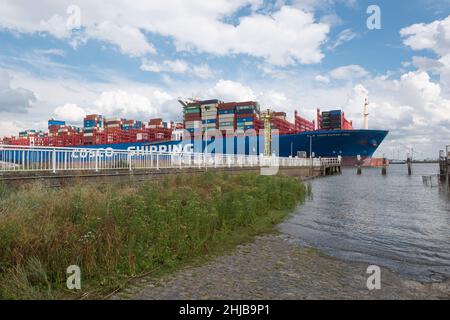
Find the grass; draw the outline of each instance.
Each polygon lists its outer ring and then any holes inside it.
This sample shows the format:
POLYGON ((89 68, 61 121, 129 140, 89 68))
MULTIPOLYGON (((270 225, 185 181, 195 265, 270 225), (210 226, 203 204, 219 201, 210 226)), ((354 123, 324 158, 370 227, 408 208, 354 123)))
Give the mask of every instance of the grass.
POLYGON ((310 190, 295 178, 280 176, 270 177, 250 174, 232 175, 213 173, 205 173, 198 175, 178 175, 161 181, 135 185, 118 184, 104 185, 78 185, 57 189, 46 188, 38 184, 12 191, 0 185, 0 299, 51 299, 87 297, 92 298, 101 298, 119 287, 131 277, 150 271, 155 276, 175 270, 190 262, 223 252, 261 233, 268 232, 302 201, 310 190), (71 265, 79 265, 82 275, 82 289, 74 292, 66 289, 66 268, 71 265))

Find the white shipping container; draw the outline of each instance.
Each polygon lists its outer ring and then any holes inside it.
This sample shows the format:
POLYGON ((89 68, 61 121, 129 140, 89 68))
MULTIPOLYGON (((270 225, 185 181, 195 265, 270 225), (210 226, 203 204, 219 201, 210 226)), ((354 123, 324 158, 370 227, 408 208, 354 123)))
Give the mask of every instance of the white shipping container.
POLYGON ((186 129, 200 128, 200 124, 198 123, 186 123, 185 126, 186 129))
POLYGON ((210 123, 216 123, 215 118, 211 119, 210 117, 210 119, 206 118, 207 119, 202 119, 202 124, 205 124, 203 121, 210 123))
POLYGON ((233 116, 229 116, 223 117, 224 116, 219 116, 219 121, 223 121, 225 122, 230 121, 234 121, 235 118, 234 115, 233 116))
POLYGON ((84 133, 84 137, 92 137, 93 135, 93 133, 84 133))
POLYGON ((211 114, 202 114, 201 117, 204 118, 202 117, 216 118, 217 116, 218 115, 213 113, 211 114))

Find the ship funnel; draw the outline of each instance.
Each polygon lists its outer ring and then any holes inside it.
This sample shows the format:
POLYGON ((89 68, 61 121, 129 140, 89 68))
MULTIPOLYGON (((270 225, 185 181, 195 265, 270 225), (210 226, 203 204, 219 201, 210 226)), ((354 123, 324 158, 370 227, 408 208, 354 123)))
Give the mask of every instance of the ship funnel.
POLYGON ((363 112, 364 120, 364 129, 368 130, 369 128, 369 111, 368 106, 369 108, 369 103, 368 99, 365 100, 364 109, 364 114, 363 112))

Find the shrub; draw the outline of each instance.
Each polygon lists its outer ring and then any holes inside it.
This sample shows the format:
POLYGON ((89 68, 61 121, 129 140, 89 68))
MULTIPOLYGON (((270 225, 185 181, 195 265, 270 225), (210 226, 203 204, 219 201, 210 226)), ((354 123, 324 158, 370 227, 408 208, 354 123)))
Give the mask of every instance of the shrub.
POLYGON ((38 185, 24 187, 12 193, 0 189, 0 297, 29 299, 66 297, 66 268, 70 265, 79 265, 82 271, 82 293, 92 298, 98 298, 121 285, 129 277, 149 271, 159 274, 173 270, 195 259, 220 252, 271 228, 301 201, 307 193, 307 188, 296 179, 282 176, 270 177, 247 174, 234 176, 208 172, 203 174, 168 177, 162 181, 133 185, 114 184, 110 185, 78 185, 56 189, 51 189, 38 185))

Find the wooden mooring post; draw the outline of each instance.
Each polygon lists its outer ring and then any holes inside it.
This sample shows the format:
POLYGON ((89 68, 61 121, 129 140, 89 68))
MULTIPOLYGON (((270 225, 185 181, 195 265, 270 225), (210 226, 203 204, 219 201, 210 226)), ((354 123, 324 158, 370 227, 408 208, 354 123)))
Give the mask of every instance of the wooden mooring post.
POLYGON ((362 175, 362 164, 361 157, 359 154, 357 157, 357 173, 358 175, 362 175))
POLYGON ((412 174, 412 158, 408 153, 407 157, 407 161, 408 175, 411 176, 412 174))
POLYGON ((382 175, 385 175, 383 176, 387 175, 387 160, 385 156, 383 154, 382 167, 382 175))
POLYGON ((440 178, 441 182, 445 184, 446 188, 450 189, 450 145, 446 147, 446 151, 442 150, 440 152, 439 158, 440 174, 440 178))

